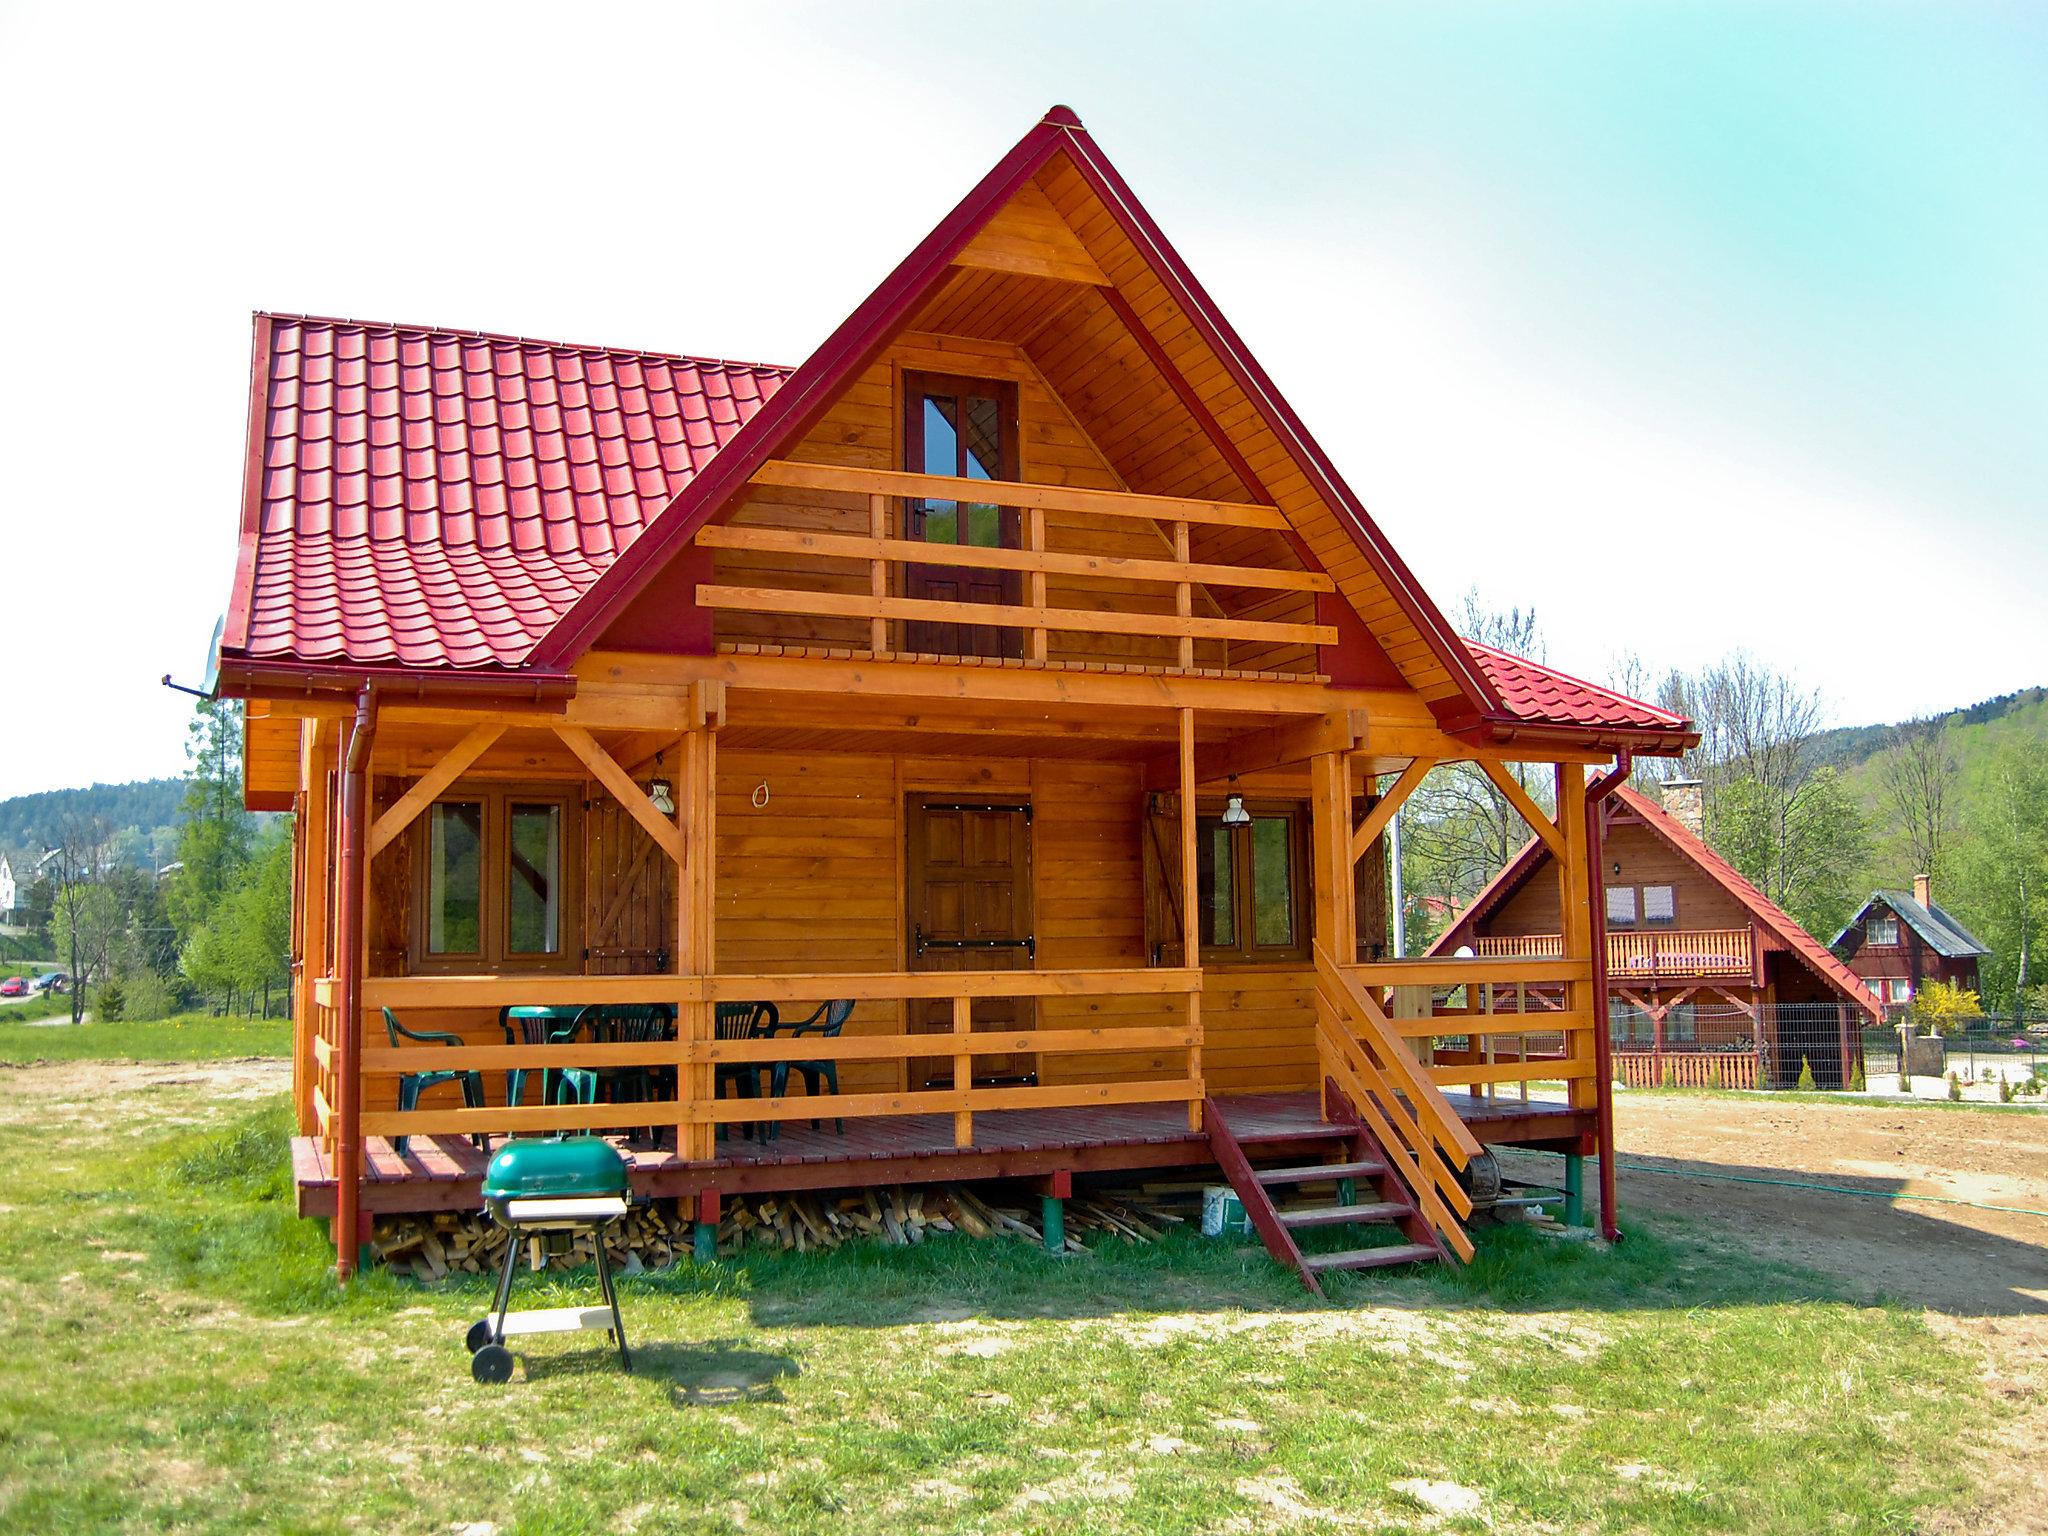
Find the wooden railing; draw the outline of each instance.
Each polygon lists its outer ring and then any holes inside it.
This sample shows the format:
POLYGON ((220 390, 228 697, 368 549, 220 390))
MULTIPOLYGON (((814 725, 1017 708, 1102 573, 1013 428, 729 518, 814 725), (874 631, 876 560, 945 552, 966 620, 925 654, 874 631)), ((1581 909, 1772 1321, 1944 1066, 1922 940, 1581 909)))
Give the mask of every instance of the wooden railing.
POLYGON ((1526 1102, 1530 1083, 1562 1081, 1581 1098, 1596 1075, 1594 1020, 1587 1010, 1567 1011, 1561 1004, 1571 984, 1590 982, 1591 965, 1583 960, 1525 954, 1367 963, 1345 968, 1387 1009, 1390 1030, 1403 1040, 1429 1047, 1428 1078, 1441 1087, 1462 1087, 1491 1100, 1501 1087, 1511 1087, 1526 1102), (1451 1037, 1465 1038, 1467 1045, 1454 1051, 1436 1047, 1435 1042, 1451 1037), (1404 989, 1412 989, 1413 1004, 1402 1006, 1404 989))
MULTIPOLYGON (((1631 976, 1745 976, 1751 973, 1753 961, 1752 936, 1749 929, 1721 930, 1646 930, 1610 931, 1607 938, 1609 977, 1620 979, 1631 976)), ((1529 958, 1562 955, 1561 935, 1540 935, 1479 937, 1474 942, 1475 953, 1482 958, 1529 958)))
POLYGON ((335 1108, 338 1098, 337 1070, 340 1012, 336 1005, 338 981, 332 977, 319 977, 313 981, 311 990, 310 1051, 311 1086, 309 1095, 315 1132, 325 1149, 331 1153, 333 1145, 335 1108))
POLYGON ((836 1118, 952 1114, 956 1146, 972 1145, 974 1114, 993 1110, 1184 1102, 1192 1129, 1199 1129, 1203 1093, 1199 970, 1155 970, 839 974, 791 976, 419 977, 365 980, 363 1074, 368 1080, 424 1070, 482 1070, 664 1066, 677 1070, 677 1097, 656 1102, 364 1111, 361 1130, 382 1137, 608 1130, 673 1123, 686 1158, 710 1159, 716 1126, 830 1114, 836 1118), (389 1006, 397 1015, 513 1005, 583 1005, 595 1003, 663 1003, 678 1010, 676 1039, 638 1044, 599 1045, 584 1041, 537 1045, 387 1046, 378 1009, 389 1006), (712 1010, 719 1001, 812 1005, 833 1000, 950 1002, 950 1031, 722 1040, 714 1036, 712 1010), (713 1089, 717 1066, 788 1061, 887 1061, 950 1057, 953 1085, 947 1089, 837 1094, 823 1101, 806 1097, 716 1098, 713 1089), (1075 1055, 1160 1050, 1185 1054, 1180 1076, 979 1088, 972 1081, 976 1057, 1016 1053, 1075 1055), (1159 1022, 997 1030, 973 1028, 975 999, 1157 999, 1159 1022))
POLYGON ((710 548, 783 556, 810 556, 868 564, 867 592, 700 583, 695 600, 703 608, 867 621, 870 648, 877 656, 891 654, 891 622, 987 626, 1022 631, 1031 659, 1046 659, 1049 631, 1155 637, 1176 641, 1178 665, 1191 668, 1197 639, 1311 645, 1336 644, 1336 630, 1320 623, 1246 619, 1194 613, 1193 594, 1198 585, 1313 593, 1334 591, 1333 579, 1318 571, 1194 562, 1188 553, 1191 524, 1285 531, 1287 524, 1276 508, 1257 505, 777 461, 756 472, 754 485, 868 496, 870 526, 865 534, 747 525, 710 525, 695 540, 710 548), (1018 513, 1020 548, 922 542, 902 536, 897 499, 953 499, 961 506, 995 506, 1018 513), (1123 558, 1047 549, 1046 511, 1152 521, 1165 536, 1171 559, 1123 558), (890 567, 922 564, 1013 573, 1022 578, 1019 603, 985 603, 891 595, 890 567), (1171 613, 1047 606, 1048 577, 1114 579, 1169 588, 1175 602, 1171 613))
POLYGON ((1318 1054, 1322 1075, 1342 1092, 1384 1150, 1425 1218, 1453 1250, 1469 1262, 1475 1251, 1461 1222, 1471 1216, 1471 1201, 1453 1174, 1483 1150, 1394 1026, 1378 998, 1356 978, 1357 967, 1340 967, 1321 943, 1315 945, 1318 1054))

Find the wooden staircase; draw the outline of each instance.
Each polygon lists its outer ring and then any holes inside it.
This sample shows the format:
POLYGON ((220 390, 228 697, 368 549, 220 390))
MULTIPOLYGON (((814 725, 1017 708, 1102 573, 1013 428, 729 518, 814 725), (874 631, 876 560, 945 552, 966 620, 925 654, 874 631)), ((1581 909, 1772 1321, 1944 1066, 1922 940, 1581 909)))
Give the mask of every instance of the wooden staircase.
POLYGON ((1204 1125, 1217 1161, 1270 1254, 1296 1272, 1309 1292, 1323 1295, 1319 1275, 1336 1270, 1353 1270, 1446 1260, 1450 1254, 1371 1132, 1353 1117, 1329 1128, 1340 1149, 1339 1160, 1254 1168, 1222 1102, 1210 1098, 1205 1104, 1204 1125), (1304 1254, 1294 1237, 1298 1231, 1339 1227, 1393 1227, 1407 1242, 1304 1254), (1279 1204, 1309 1185, 1336 1183, 1340 1194, 1335 1204, 1279 1204), (1371 1189, 1373 1198, 1361 1199, 1353 1190, 1362 1183, 1371 1189))

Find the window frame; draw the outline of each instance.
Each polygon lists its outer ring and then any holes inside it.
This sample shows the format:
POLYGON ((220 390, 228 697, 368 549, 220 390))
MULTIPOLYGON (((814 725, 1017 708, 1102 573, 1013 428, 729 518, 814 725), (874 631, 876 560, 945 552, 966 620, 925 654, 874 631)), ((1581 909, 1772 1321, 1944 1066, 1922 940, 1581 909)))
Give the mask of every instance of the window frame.
MULTIPOLYGON (((1308 865, 1310 808, 1307 801, 1244 797, 1244 808, 1253 821, 1226 830, 1231 834, 1235 885, 1232 908, 1236 942, 1227 946, 1198 943, 1198 964, 1222 968, 1306 962, 1310 957, 1311 872, 1308 865), (1257 877, 1253 852, 1253 832, 1259 819, 1284 819, 1288 824, 1289 871, 1288 896, 1292 942, 1284 945, 1258 943, 1256 937, 1257 877)), ((1226 799, 1196 800, 1197 845, 1219 825, 1226 799)), ((1183 874, 1197 881, 1197 911, 1201 911, 1199 859, 1196 870, 1183 874)))
POLYGON ((1898 948, 1900 941, 1900 921, 1896 915, 1867 918, 1864 925, 1866 943, 1873 948, 1898 948), (1881 928, 1886 931, 1886 937, 1880 938, 1877 931, 1881 928))
POLYGON ((407 962, 410 974, 580 974, 584 961, 581 898, 580 818, 583 803, 579 787, 545 782, 492 783, 460 782, 451 786, 422 813, 413 842, 412 919, 409 925, 407 962), (432 868, 430 820, 439 804, 471 802, 481 804, 479 919, 480 950, 461 954, 435 954, 429 947, 432 868), (524 953, 511 949, 511 826, 513 806, 555 806, 559 811, 557 950, 524 953))
POLYGON ((1678 927, 1678 890, 1676 884, 1667 882, 1654 885, 1646 885, 1639 888, 1637 894, 1638 919, 1637 926, 1641 928, 1674 929, 1678 927), (1649 894, 1653 891, 1662 891, 1668 893, 1669 916, 1655 917, 1650 915, 1649 894))

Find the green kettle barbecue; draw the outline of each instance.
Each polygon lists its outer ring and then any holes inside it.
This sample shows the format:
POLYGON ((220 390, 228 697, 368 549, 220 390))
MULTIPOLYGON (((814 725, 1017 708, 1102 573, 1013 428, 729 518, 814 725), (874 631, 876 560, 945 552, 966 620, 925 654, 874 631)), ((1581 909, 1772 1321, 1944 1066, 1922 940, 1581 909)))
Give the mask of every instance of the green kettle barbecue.
POLYGON ((490 1159, 481 1190, 488 1215, 511 1234, 490 1315, 472 1325, 467 1334, 474 1380, 495 1384, 509 1380, 513 1362, 504 1340, 514 1336, 604 1328, 616 1344, 623 1368, 632 1369, 605 1242, 609 1228, 627 1214, 629 1189, 627 1160, 604 1140, 594 1137, 542 1140, 510 1140, 490 1159), (578 1232, 591 1232, 603 1305, 508 1311, 512 1281, 524 1238, 537 1245, 552 1233, 571 1237, 578 1232))

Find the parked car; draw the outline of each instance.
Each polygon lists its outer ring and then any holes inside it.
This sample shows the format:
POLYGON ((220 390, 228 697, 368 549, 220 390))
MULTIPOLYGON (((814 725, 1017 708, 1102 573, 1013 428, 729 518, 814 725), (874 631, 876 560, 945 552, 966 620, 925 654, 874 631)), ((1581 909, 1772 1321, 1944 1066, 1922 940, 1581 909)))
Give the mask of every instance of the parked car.
POLYGON ((30 990, 28 981, 23 977, 16 975, 0 980, 0 997, 10 998, 27 996, 30 990))
POLYGON ((38 992, 47 994, 65 992, 69 980, 62 972, 50 972, 39 976, 34 983, 34 989, 38 992))

